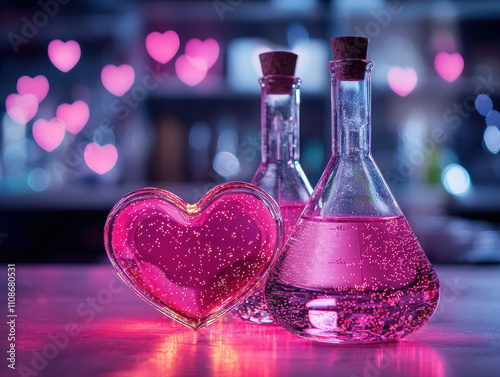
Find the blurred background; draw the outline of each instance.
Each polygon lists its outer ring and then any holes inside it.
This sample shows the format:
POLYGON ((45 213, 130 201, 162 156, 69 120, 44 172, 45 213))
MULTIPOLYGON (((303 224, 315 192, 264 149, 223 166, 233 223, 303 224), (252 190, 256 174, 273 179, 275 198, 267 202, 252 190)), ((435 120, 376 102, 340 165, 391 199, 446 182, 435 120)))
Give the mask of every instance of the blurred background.
POLYGON ((115 203, 127 192, 150 185, 167 189, 193 203, 214 185, 233 180, 250 181, 260 161, 260 53, 276 49, 293 51, 299 55, 297 74, 303 79, 301 102, 301 163, 313 186, 317 182, 331 154, 330 105, 330 78, 326 64, 331 59, 330 36, 355 35, 370 37, 369 58, 375 62, 372 77, 373 155, 433 263, 500 263, 500 85, 500 1, 271 0, 261 1, 239 0, 182 1, 84 0, 6 0, 0 6, 1 38, 0 132, 0 261, 9 263, 94 262, 106 259, 102 237, 105 218, 115 203))

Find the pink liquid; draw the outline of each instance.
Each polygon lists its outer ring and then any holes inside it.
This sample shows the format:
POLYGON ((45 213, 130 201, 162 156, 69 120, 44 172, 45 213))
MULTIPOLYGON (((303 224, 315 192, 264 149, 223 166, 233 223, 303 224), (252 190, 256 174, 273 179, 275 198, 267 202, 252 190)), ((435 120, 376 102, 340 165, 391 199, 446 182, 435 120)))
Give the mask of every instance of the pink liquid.
POLYGON ((265 291, 268 307, 275 321, 289 331, 303 337, 325 342, 340 343, 378 342, 395 340, 415 331, 431 317, 437 306, 439 294, 438 278, 407 221, 402 216, 389 218, 347 218, 329 219, 301 218, 277 264, 268 277, 265 291))
MULTIPOLYGON (((264 291, 265 281, 256 289, 252 295, 248 298, 233 311, 235 316, 255 323, 266 324, 275 323, 267 308, 264 296, 264 291)), ((280 206, 284 221, 285 235, 285 244, 296 225, 305 207, 305 203, 300 203, 295 205, 284 205, 280 206)))
POLYGON ((137 201, 124 207, 115 214, 110 237, 115 261, 130 280, 129 284, 144 298, 161 310, 167 311, 181 321, 197 324, 205 322, 243 295, 248 289, 260 279, 275 252, 277 236, 275 229, 269 225, 275 222, 272 214, 263 202, 251 195, 239 193, 238 195, 227 194, 209 204, 201 213, 188 215, 176 205, 161 199, 154 198, 137 201))
POLYGON ((298 221, 304 209, 306 203, 300 203, 293 205, 280 205, 281 210, 284 222, 285 233, 285 237, 284 246, 288 240, 298 221))

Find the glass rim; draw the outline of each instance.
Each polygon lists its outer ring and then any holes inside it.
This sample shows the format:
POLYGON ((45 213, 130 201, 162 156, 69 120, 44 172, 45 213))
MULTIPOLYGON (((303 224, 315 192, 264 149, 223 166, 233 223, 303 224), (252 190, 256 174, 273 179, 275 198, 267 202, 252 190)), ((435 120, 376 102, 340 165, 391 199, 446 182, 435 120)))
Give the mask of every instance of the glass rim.
POLYGON ((348 65, 352 63, 361 62, 365 64, 366 64, 366 70, 369 71, 374 67, 374 62, 370 60, 364 59, 342 59, 338 60, 332 60, 327 63, 327 67, 332 71, 334 72, 336 64, 338 66, 344 66, 348 65))
POLYGON ((301 83, 302 81, 301 77, 296 76, 284 75, 273 74, 269 75, 266 75, 259 78, 258 81, 261 82, 287 79, 291 81, 293 81, 293 83, 301 83))

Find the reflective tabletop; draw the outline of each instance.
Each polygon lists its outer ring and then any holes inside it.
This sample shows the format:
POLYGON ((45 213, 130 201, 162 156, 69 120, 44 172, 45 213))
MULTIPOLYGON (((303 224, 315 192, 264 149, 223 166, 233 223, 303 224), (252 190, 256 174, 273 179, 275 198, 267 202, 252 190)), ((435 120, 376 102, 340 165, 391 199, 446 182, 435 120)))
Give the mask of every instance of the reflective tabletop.
MULTIPOLYGON (((295 336, 276 325, 255 325, 226 316, 216 323, 196 332, 167 318, 136 296, 118 277, 110 265, 50 265, 32 266, 16 265, 15 370, 8 369, 9 362, 2 357, 1 376, 90 376, 94 377, 215 376, 345 376, 352 377, 405 376, 439 377, 452 376, 500 376, 500 266, 435 266, 441 282, 441 302, 433 318, 421 329, 398 342, 368 345, 335 345, 311 342, 295 336)), ((9 328, 4 317, 1 343, 3 355, 8 354, 10 343, 7 339, 9 328)), ((1 280, 4 303, 8 302, 6 265, 1 280)))

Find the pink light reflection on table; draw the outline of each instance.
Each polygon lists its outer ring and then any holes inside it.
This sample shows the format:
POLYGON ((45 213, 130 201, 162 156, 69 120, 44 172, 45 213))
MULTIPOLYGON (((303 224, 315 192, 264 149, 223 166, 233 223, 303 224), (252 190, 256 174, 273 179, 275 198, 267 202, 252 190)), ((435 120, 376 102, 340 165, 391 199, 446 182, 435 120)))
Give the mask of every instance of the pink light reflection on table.
MULTIPOLYGON (((59 348, 56 357, 48 361, 38 376, 148 377, 155 376, 329 376, 369 377, 382 376, 428 377, 465 376, 497 376, 500 332, 497 316, 500 306, 498 295, 500 291, 500 268, 496 266, 462 267, 436 267, 442 283, 442 302, 435 315, 426 326, 399 342, 381 344, 344 346, 316 343, 294 336, 277 325, 259 326, 226 317, 214 324, 196 332, 168 319, 146 304, 121 282, 110 266, 19 266, 17 268, 17 310, 20 315, 17 330, 17 365, 30 368, 35 354, 42 354, 44 349, 71 324, 75 324, 79 334, 67 337, 67 345, 59 348)), ((6 376, 19 376, 19 372, 6 371, 6 376)), ((4 275, 2 283, 7 283, 4 275)))

